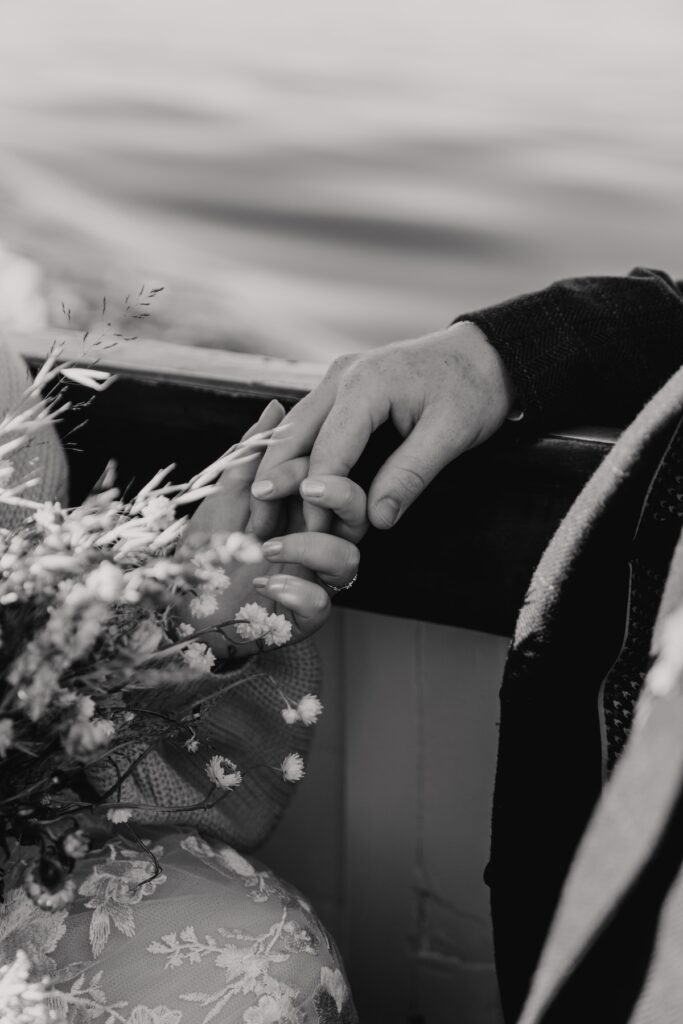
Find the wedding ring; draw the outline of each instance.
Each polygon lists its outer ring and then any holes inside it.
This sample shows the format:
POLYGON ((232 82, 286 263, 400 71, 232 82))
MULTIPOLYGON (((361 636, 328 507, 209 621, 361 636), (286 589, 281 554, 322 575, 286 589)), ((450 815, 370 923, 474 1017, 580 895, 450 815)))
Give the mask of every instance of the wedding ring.
POLYGON ((337 593, 349 590, 353 586, 359 576, 357 572, 349 582, 342 586, 337 586, 330 584, 326 584, 333 592, 337 593))

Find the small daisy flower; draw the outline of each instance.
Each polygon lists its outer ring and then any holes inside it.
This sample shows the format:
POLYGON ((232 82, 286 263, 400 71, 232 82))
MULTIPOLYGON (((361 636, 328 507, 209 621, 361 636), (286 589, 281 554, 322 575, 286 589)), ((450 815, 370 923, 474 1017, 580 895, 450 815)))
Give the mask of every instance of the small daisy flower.
POLYGON ((14 728, 13 721, 8 718, 0 719, 0 758, 4 758, 11 747, 13 742, 13 734, 14 728))
POLYGON ((265 636, 265 642, 267 646, 281 646, 287 643, 291 639, 292 633, 292 625, 283 614, 272 614, 268 615, 267 622, 268 631, 265 636))
POLYGON ((310 726, 316 723, 323 711, 323 706, 317 695, 308 693, 302 697, 297 707, 297 711, 300 718, 304 725, 310 726))
POLYGON ((125 580, 124 573, 120 567, 109 561, 102 561, 98 567, 90 572, 85 580, 85 586, 90 596, 109 604, 118 599, 123 591, 125 580))
POLYGON ((175 512, 173 503, 166 495, 156 495, 148 500, 140 512, 142 518, 147 526, 153 529, 160 531, 164 530, 171 526, 175 521, 175 512))
POLYGON ((61 841, 61 845, 64 852, 67 856, 74 860, 79 860, 86 856, 90 848, 90 841, 84 830, 79 829, 64 836, 61 841))
POLYGON ((177 625, 177 633, 179 638, 185 638, 193 635, 196 631, 195 627, 187 623, 182 622, 177 625))
POLYGON ((211 564, 211 560, 216 557, 211 550, 199 552, 193 557, 192 562, 199 570, 199 574, 208 590, 215 592, 227 589, 230 585, 230 579, 222 567, 217 567, 211 564))
POLYGON ((115 733, 115 727, 113 721, 106 719, 86 720, 78 719, 70 727, 64 742, 64 746, 68 754, 72 756, 82 756, 97 749, 102 746, 106 745, 115 733))
POLYGON ((235 630, 243 640, 256 640, 261 638, 267 633, 269 616, 267 610, 259 604, 252 602, 244 605, 237 611, 235 630))
POLYGON ((206 644, 194 642, 182 650, 182 656, 189 668, 198 673, 209 673, 216 661, 216 657, 206 644))
POLYGON ((106 816, 108 820, 116 824, 125 823, 129 821, 133 813, 131 808, 113 808, 108 810, 106 816))
POLYGON ((197 618, 203 618, 215 613, 218 609, 218 604, 215 596, 210 592, 201 590, 190 602, 190 608, 191 614, 197 618))
POLYGON ((86 695, 78 699, 77 712, 78 717, 83 720, 90 720, 95 716, 96 706, 92 697, 86 695))
POLYGON ((237 769, 237 765, 226 757, 219 755, 213 755, 205 767, 205 772, 214 785, 222 789, 229 790, 237 787, 242 781, 242 773, 237 769))
POLYGON ((194 735, 185 741, 183 745, 186 750, 191 753, 196 753, 199 748, 199 741, 197 740, 195 735, 194 735))
POLYGON ((305 771, 303 759, 299 753, 289 753, 283 760, 280 767, 284 780, 288 782, 296 782, 301 780, 305 776, 305 771))
POLYGON ((281 712, 284 721, 289 725, 295 724, 301 720, 300 715, 297 709, 288 704, 281 712))

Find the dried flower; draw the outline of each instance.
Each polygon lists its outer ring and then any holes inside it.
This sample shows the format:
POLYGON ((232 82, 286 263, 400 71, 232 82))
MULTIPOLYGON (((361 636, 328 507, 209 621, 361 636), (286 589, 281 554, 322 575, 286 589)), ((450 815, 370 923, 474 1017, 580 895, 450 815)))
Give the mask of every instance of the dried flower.
MULTIPOLYGON (((141 748, 140 759, 153 749, 156 725, 148 710, 126 711, 125 692, 171 684, 179 686, 212 669, 216 661, 198 626, 173 621, 174 598, 189 594, 191 616, 203 619, 219 611, 218 595, 230 586, 230 562, 259 563, 263 552, 255 537, 236 534, 191 539, 185 547, 177 545, 189 519, 179 510, 217 492, 219 477, 229 465, 255 456, 270 440, 266 433, 227 453, 183 485, 169 482, 173 466, 162 469, 131 498, 117 489, 111 463, 89 497, 80 506, 65 508, 58 502, 34 502, 24 493, 39 481, 17 478, 12 461, 26 441, 67 409, 46 406, 41 395, 60 388, 60 375, 100 391, 112 381, 105 371, 57 366, 58 350, 53 351, 27 391, 27 405, 0 418, 0 501, 26 509, 24 524, 8 529, 0 527, 0 644, 4 658, 1 684, 0 763, 18 785, 16 798, 3 808, 3 836, 15 842, 30 838, 35 860, 24 881, 35 902, 51 910, 65 905, 74 896, 69 871, 88 851, 87 834, 73 825, 73 793, 63 800, 60 792, 70 786, 77 760, 91 764, 113 753, 114 740, 141 748), (59 821, 66 830, 57 838, 52 826, 59 821)), ((275 648, 291 639, 292 627, 285 617, 252 603, 239 610, 236 633, 275 648)), ((243 776, 232 760, 216 755, 204 766, 218 792, 239 786, 243 776)), ((168 708, 159 716, 169 721, 168 733, 185 738, 184 748, 194 755, 202 743, 187 721, 197 722, 199 711, 180 719, 168 708)), ((109 821, 120 824, 135 816, 131 809, 111 803, 100 808, 109 821)), ((284 711, 294 721, 313 720, 319 712, 314 705, 284 711)), ((284 777, 299 778, 304 766, 291 758, 282 764, 284 777)))
POLYGON ((193 616, 197 618, 203 618, 215 613, 218 609, 218 604, 214 595, 209 591, 202 588, 199 592, 190 602, 190 610, 193 616))
POLYGON ((64 748, 71 756, 81 757, 107 744, 115 734, 115 726, 111 720, 101 718, 94 720, 78 719, 70 727, 64 742, 64 748))
POLYGON ((205 773, 214 784, 218 787, 227 790, 235 788, 242 782, 242 774, 237 768, 236 764, 224 756, 218 755, 213 755, 205 767, 205 773))
POLYGON ((288 704, 281 712, 283 719, 287 724, 292 725, 300 721, 300 715, 297 709, 288 704))
POLYGON ((182 654, 184 661, 193 672, 202 673, 208 673, 216 662, 216 658, 213 652, 204 643, 193 642, 183 649, 182 654))
POLYGON ((110 808, 106 815, 107 819, 116 824, 121 824, 129 821, 133 813, 131 808, 110 808))
POLYGON ((267 631, 264 638, 267 646, 281 646, 287 643, 291 639, 292 633, 292 625, 283 614, 272 613, 267 617, 267 631))
POLYGON ((299 753, 289 753, 283 760, 280 767, 284 780, 290 782, 296 782, 301 780, 305 774, 305 769, 303 759, 299 753))
POLYGON ((11 719, 5 718, 0 719, 0 758, 4 758, 11 747, 13 742, 14 725, 11 719))
POLYGON ((13 962, 0 967, 0 1019, 3 1024, 66 1024, 66 1019, 50 1007, 50 999, 51 993, 49 980, 46 976, 37 981, 30 981, 30 962, 25 952, 20 949, 16 954, 13 962))
POLYGON ((227 560, 234 559, 244 564, 257 564, 262 560, 263 556, 261 545, 253 535, 248 535, 236 531, 230 534, 225 543, 222 553, 223 557, 227 560))
POLYGON ((303 696, 298 704, 297 709, 300 718, 304 725, 309 726, 316 723, 323 711, 323 706, 319 698, 315 695, 310 693, 303 696))
POLYGON ((61 844, 64 854, 74 860, 79 860, 86 856, 90 848, 90 839, 82 829, 78 829, 73 832, 69 833, 61 838, 61 844))
POLYGON ((78 717, 83 720, 90 720, 94 717, 96 710, 96 706, 92 696, 86 695, 77 699, 77 707, 76 709, 78 717))
POLYGON ((150 498, 144 505, 140 511, 141 516, 146 525, 155 530, 162 531, 171 526, 175 521, 175 511, 173 503, 166 495, 157 495, 150 498))
POLYGON ((120 567, 109 561, 103 561, 91 572, 87 576, 85 580, 85 586, 89 596, 105 602, 110 603, 118 599, 123 591, 125 580, 124 573, 120 567))
POLYGON ((254 602, 246 604, 239 609, 235 617, 236 621, 235 629, 239 636, 246 640, 256 640, 262 638, 268 630, 268 622, 269 616, 267 610, 259 604, 254 602))
POLYGON ((109 372, 92 368, 78 367, 60 368, 61 376, 81 385, 96 391, 103 391, 114 382, 114 376, 109 372))

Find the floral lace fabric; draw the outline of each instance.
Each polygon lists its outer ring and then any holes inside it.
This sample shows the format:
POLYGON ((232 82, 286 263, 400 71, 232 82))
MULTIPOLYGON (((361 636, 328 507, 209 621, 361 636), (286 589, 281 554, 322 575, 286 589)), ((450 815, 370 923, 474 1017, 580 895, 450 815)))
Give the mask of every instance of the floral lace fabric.
POLYGON ((261 866, 220 841, 203 838, 195 831, 169 831, 155 827, 146 829, 143 838, 160 860, 162 871, 155 879, 151 859, 132 841, 114 832, 75 867, 76 901, 53 914, 36 908, 19 884, 9 886, 0 920, 0 962, 9 962, 19 948, 25 950, 39 974, 49 974, 58 989, 57 1007, 70 1024, 233 1024, 358 1024, 340 959, 332 941, 302 895, 261 866))

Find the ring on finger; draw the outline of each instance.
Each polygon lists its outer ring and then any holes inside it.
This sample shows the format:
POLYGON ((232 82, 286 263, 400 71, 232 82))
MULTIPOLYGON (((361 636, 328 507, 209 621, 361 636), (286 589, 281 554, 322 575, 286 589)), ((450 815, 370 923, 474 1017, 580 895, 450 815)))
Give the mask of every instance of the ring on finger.
POLYGON ((328 583, 327 585, 334 593, 338 593, 349 590, 354 584, 357 580, 358 576, 358 573, 356 573, 351 580, 344 585, 340 586, 336 586, 328 583))

